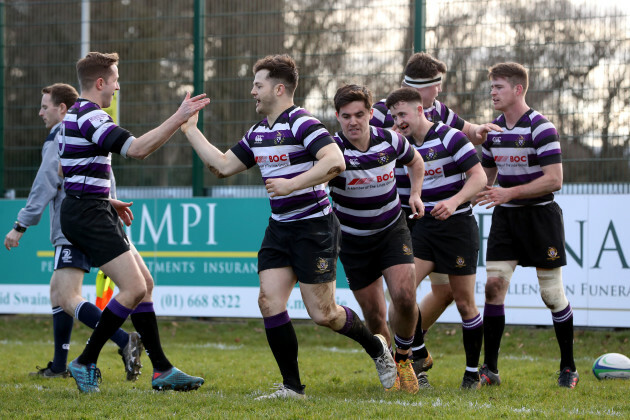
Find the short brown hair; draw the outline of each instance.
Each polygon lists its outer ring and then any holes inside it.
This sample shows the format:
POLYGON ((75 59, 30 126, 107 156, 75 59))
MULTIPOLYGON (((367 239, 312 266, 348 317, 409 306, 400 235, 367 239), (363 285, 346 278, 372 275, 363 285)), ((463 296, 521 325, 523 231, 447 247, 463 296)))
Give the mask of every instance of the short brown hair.
POLYGON ((341 107, 356 101, 362 101, 368 111, 372 106, 372 95, 370 91, 367 87, 354 84, 347 84, 338 89, 334 97, 334 105, 337 112, 339 112, 341 107))
POLYGON ((388 109, 400 102, 406 102, 411 103, 416 102, 422 105, 422 99, 421 95, 418 90, 410 87, 404 87, 396 90, 389 94, 386 100, 386 106, 388 109))
POLYGON ((424 52, 420 52, 412 55, 408 60, 404 70, 404 75, 414 78, 432 78, 442 73, 445 73, 447 69, 446 65, 441 61, 436 59, 429 54, 424 52))
POLYGON ((528 72, 526 68, 520 64, 515 62, 497 63, 489 69, 488 78, 491 80, 497 78, 505 78, 510 84, 513 87, 520 84, 523 88, 523 96, 527 92, 528 86, 528 72))
POLYGON ((298 84, 299 75, 297 66, 294 60, 287 54, 280 55, 270 55, 258 60, 253 67, 254 76, 260 70, 269 70, 268 78, 277 80, 285 86, 287 91, 292 95, 293 95, 298 84))
POLYGON ((77 63, 76 66, 79 83, 82 90, 89 90, 99 78, 105 79, 112 74, 111 66, 115 65, 119 62, 119 57, 117 53, 110 53, 90 52, 85 57, 80 59, 77 63))
POLYGON ((52 102, 55 106, 59 106, 62 103, 64 103, 68 109, 72 107, 77 100, 79 96, 75 88, 67 84, 61 83, 55 83, 55 84, 45 87, 41 90, 42 94, 49 94, 52 102))

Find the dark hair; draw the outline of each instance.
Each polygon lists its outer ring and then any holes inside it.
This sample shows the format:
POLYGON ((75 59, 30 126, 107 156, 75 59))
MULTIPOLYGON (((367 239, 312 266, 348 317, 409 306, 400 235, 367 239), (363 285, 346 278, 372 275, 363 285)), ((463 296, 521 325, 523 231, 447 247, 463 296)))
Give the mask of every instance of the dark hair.
POLYGON ((496 64, 489 69, 488 78, 491 80, 495 78, 505 78, 513 87, 520 84, 523 88, 523 96, 527 92, 528 86, 528 72, 526 68, 520 64, 513 62, 508 62, 504 63, 500 63, 496 64))
POLYGON ((334 97, 334 105, 337 112, 339 112, 341 107, 356 101, 362 101, 368 111, 372 106, 372 95, 370 91, 367 87, 354 84, 347 84, 338 89, 334 97))
POLYGON ((288 92, 292 95, 297 87, 299 77, 297 65, 293 59, 287 54, 281 55, 270 55, 258 60, 253 67, 254 76, 260 70, 269 70, 268 78, 277 80, 278 82, 283 84, 288 92))
POLYGON ((404 87, 398 89, 394 91, 389 94, 386 100, 386 106, 388 109, 400 102, 407 102, 409 103, 414 102, 418 102, 421 106, 422 102, 422 98, 418 90, 410 87, 404 87))
POLYGON ((49 94, 52 102, 55 106, 59 106, 62 103, 64 103, 68 109, 72 107, 78 98, 78 94, 75 88, 67 84, 61 83, 55 83, 55 84, 45 87, 41 90, 42 94, 49 94))
POLYGON ((432 78, 441 73, 445 73, 447 69, 446 65, 441 61, 434 58, 429 54, 424 52, 420 52, 412 55, 407 62, 404 70, 404 74, 412 78, 432 78))
POLYGON ((76 67, 79 84, 82 90, 89 90, 99 78, 105 79, 112 74, 111 66, 115 65, 119 62, 119 57, 117 53, 110 53, 90 52, 83 58, 82 58, 77 62, 76 67))

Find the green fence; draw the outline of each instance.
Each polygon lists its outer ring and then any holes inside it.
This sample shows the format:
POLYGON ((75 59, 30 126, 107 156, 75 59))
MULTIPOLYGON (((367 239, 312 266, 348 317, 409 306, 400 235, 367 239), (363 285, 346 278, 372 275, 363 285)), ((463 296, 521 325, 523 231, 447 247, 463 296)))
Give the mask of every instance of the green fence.
MULTIPOLYGON (((630 10, 622 2, 550 0, 527 2, 517 0, 407 1, 259 0, 180 0, 75 0, 19 1, 8 0, 0 3, 4 78, 0 87, 2 135, 0 188, 26 197, 40 161, 41 144, 47 133, 37 115, 42 87, 58 81, 77 85, 74 64, 84 50, 117 51, 121 57, 120 124, 139 136, 160 123, 174 111, 186 90, 193 90, 196 68, 203 69, 203 86, 213 101, 202 117, 205 135, 223 150, 231 147, 258 118, 251 96, 252 66, 259 57, 275 53, 290 53, 300 65, 300 82, 295 101, 317 115, 333 132, 338 129, 331 103, 336 88, 344 82, 367 84, 379 99, 398 86, 403 65, 414 50, 424 49, 449 66, 440 99, 469 122, 487 122, 495 117, 489 99, 488 66, 500 61, 519 61, 530 69, 531 81, 527 102, 555 123, 562 137, 565 183, 622 185, 611 190, 628 192, 630 145, 630 10), (201 11, 202 21, 203 62, 195 66, 195 18, 201 11)), ((167 196, 191 194, 194 174, 193 152, 179 132, 164 148, 142 162, 115 157, 114 166, 120 188, 151 187, 167 196)), ((225 180, 217 180, 206 171, 200 171, 207 194, 247 194, 247 185, 260 185, 258 172, 253 170, 225 180)))

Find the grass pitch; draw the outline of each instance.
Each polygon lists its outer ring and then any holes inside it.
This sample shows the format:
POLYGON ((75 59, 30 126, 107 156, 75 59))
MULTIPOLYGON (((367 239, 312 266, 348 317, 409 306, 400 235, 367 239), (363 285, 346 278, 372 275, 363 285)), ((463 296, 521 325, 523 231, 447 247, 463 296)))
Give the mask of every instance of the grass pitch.
MULTIPOLYGON (((165 352, 173 364, 188 373, 204 377, 206 382, 199 390, 187 393, 155 392, 150 387, 151 364, 147 356, 143 355, 144 370, 137 382, 127 382, 115 345, 108 343, 101 354, 99 364, 103 378, 100 394, 84 395, 79 393, 73 379, 46 379, 28 376, 36 365, 43 366, 52 358, 52 318, 48 316, 0 316, 0 418, 254 418, 302 419, 317 418, 410 418, 424 416, 443 419, 492 418, 630 418, 630 380, 598 381, 591 372, 592 362, 601 354, 611 352, 630 354, 629 330, 576 329, 575 354, 581 381, 573 391, 556 386, 559 354, 552 327, 541 328, 508 326, 503 340, 499 365, 503 383, 500 387, 469 391, 458 390, 465 367, 460 325, 438 324, 427 334, 426 343, 434 358, 434 368, 429 371, 429 379, 434 388, 414 395, 384 392, 379 383, 372 361, 357 344, 309 321, 294 321, 300 345, 300 368, 308 399, 301 401, 254 401, 255 397, 267 393, 274 382, 282 381, 268 346, 261 320, 194 320, 182 318, 160 319, 160 331, 165 352)), ((70 351, 70 360, 78 355, 91 331, 76 321, 70 351)), ((133 328, 128 321, 124 328, 133 328)))

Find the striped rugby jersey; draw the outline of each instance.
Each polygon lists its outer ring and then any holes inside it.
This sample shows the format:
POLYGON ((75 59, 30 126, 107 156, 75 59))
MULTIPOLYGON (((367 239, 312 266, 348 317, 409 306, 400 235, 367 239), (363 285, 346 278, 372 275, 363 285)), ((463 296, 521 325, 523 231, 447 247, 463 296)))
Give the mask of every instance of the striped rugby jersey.
MULTIPOLYGON (((445 105, 437 100, 435 100, 432 107, 423 110, 426 118, 432 122, 436 122, 440 121, 447 125, 462 131, 465 122, 453 111, 445 105)), ((389 128, 394 126, 394 121, 390 111, 385 105, 386 100, 384 99, 372 105, 373 115, 370 124, 376 127, 389 128)))
MULTIPOLYGON (((506 125, 505 116, 502 114, 492 122, 503 128, 503 132, 492 131, 488 133, 486 141, 482 144, 482 165, 487 168, 498 168, 497 180, 500 186, 505 188, 529 183, 543 175, 542 166, 561 163, 561 151, 558 133, 554 125, 541 114, 530 108, 510 130, 506 125)), ((540 204, 550 202, 555 198, 553 192, 539 197, 524 199, 516 199, 501 205, 507 207, 540 204)))
MULTIPOLYGON (((281 114, 270 128, 266 118, 250 128, 240 141, 230 149, 248 169, 258 164, 264 182, 270 178, 293 178, 311 169, 317 161, 316 155, 320 149, 334 142, 324 125, 303 108, 293 105, 281 114)), ((323 183, 296 191, 286 196, 269 197, 273 220, 285 222, 321 217, 331 212, 330 202, 323 183)))
POLYGON ((135 137, 129 132, 113 123, 112 118, 96 104, 88 100, 79 98, 75 104, 68 110, 57 138, 62 169, 64 176, 64 188, 67 195, 82 198, 106 199, 110 196, 111 182, 110 176, 111 168, 111 153, 118 153, 126 158, 126 152, 135 137))
MULTIPOLYGON (((432 122, 441 122, 458 130, 462 130, 464 126, 464 120, 460 118, 457 114, 445 105, 436 99, 432 107, 424 109, 424 114, 427 119, 432 122)), ((371 125, 388 128, 394 126, 394 121, 390 111, 385 105, 386 100, 382 100, 373 105, 373 117, 370 121, 371 125)), ((409 208, 410 183, 405 165, 397 164, 395 171, 397 181, 398 191, 401 199, 402 207, 409 208)))
MULTIPOLYGON (((476 150, 472 144, 463 133, 440 122, 436 122, 425 136, 424 142, 419 146, 412 143, 424 160, 425 168, 425 173, 422 190, 422 200, 425 206, 425 215, 429 215, 434 206, 439 202, 447 199, 458 193, 463 187, 466 181, 466 176, 465 172, 479 162, 476 150)), ((397 178, 397 184, 402 198, 405 191, 408 208, 408 202, 410 183, 409 176, 397 178)), ((454 214, 462 213, 472 210, 471 202, 465 202, 460 205, 454 214)))
POLYGON ((401 206, 396 187, 394 168, 397 162, 408 164, 414 159, 414 151, 405 137, 391 130, 374 127, 370 127, 370 144, 368 150, 363 152, 354 147, 341 132, 336 133, 334 138, 344 154, 346 170, 329 182, 334 211, 340 221, 342 233, 358 236, 368 236, 383 231, 396 222, 400 214, 401 206))

